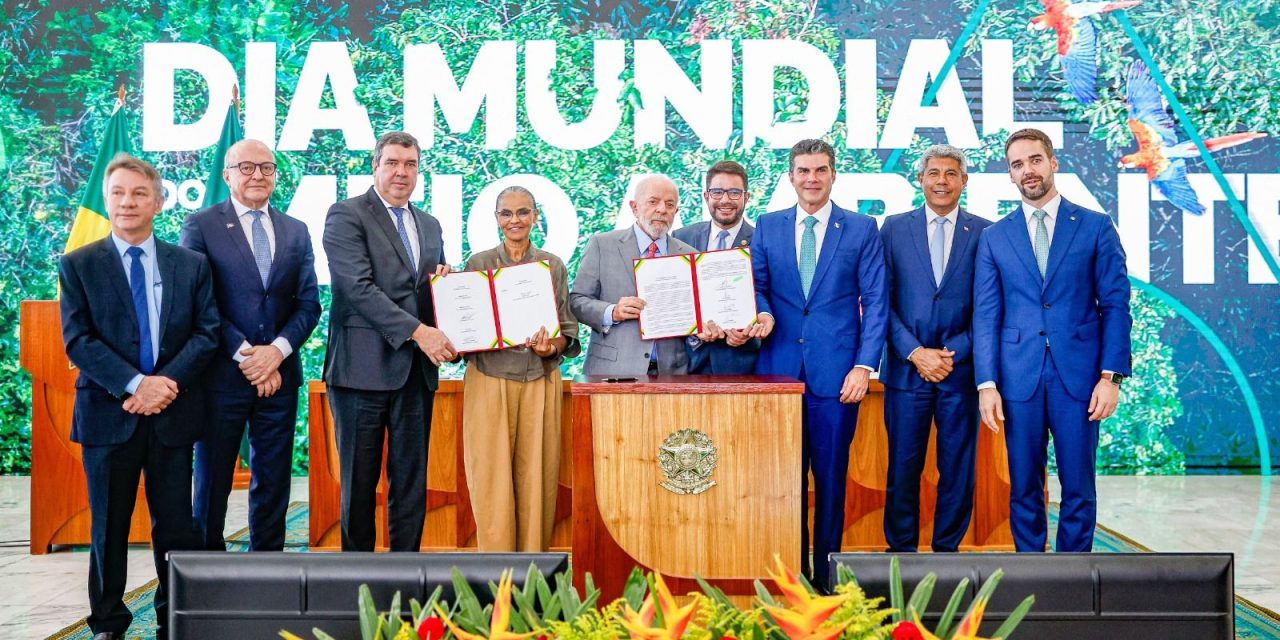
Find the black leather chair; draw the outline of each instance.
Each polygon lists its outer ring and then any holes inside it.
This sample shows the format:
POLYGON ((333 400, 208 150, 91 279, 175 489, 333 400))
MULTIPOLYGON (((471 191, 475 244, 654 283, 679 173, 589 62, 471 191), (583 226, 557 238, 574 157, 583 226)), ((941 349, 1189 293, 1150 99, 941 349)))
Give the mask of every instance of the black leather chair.
MULTIPOLYGON (((930 571, 939 577, 924 622, 932 629, 960 579, 967 577, 971 580, 961 613, 976 594, 979 583, 1000 568, 1005 573, 985 613, 980 635, 985 637, 995 630, 1027 595, 1035 595, 1036 602, 1013 636, 1033 640, 1134 639, 1146 638, 1204 640, 1234 638, 1234 586, 1232 553, 1143 553, 1123 554, 1101 553, 964 553, 956 554, 899 554, 905 598, 909 598, 913 588, 930 571)), ((844 553, 830 555, 831 573, 835 581, 839 564, 850 568, 869 597, 889 597, 890 554, 844 553)))
POLYGON ((170 625, 172 637, 186 640, 240 638, 275 638, 281 629, 306 638, 312 637, 311 630, 315 626, 339 638, 360 636, 357 607, 358 587, 367 583, 379 608, 388 608, 395 591, 401 592, 402 609, 407 616, 410 598, 423 602, 437 586, 442 587, 444 600, 455 601, 451 570, 457 567, 482 603, 493 600, 487 583, 497 583, 504 569, 513 569, 515 586, 522 586, 531 563, 554 584, 551 576, 568 568, 568 554, 558 553, 396 553, 257 553, 173 552, 170 557, 170 625))

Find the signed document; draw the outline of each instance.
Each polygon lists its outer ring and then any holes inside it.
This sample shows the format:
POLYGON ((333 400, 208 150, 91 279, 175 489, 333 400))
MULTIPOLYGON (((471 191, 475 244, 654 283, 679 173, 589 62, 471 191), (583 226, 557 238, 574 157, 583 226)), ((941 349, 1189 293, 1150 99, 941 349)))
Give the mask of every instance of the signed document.
POLYGON ((702 330, 707 322, 713 321, 723 329, 748 328, 756 319, 755 295, 750 253, 746 247, 726 250, 634 260, 634 268, 637 296, 646 301, 639 320, 641 339, 654 339, 692 335, 702 330))
POLYGON ((745 329, 756 321, 757 312, 750 251, 746 247, 726 250, 707 252, 694 256, 694 269, 700 314, 700 327, 713 320, 721 329, 745 329))
POLYGON ((444 332, 459 353, 493 350, 522 345, 541 328, 546 327, 550 338, 559 335, 560 327, 550 265, 545 260, 492 270, 455 272, 445 276, 432 276, 431 283, 437 328, 444 332))
POLYGON ((493 270, 492 280, 502 343, 504 347, 521 345, 541 329, 545 327, 549 338, 559 336, 560 326, 550 264, 544 260, 493 270))
POLYGON ((635 260, 634 267, 637 296, 645 301, 645 306, 640 315, 639 328, 642 339, 655 339, 690 335, 697 332, 698 326, 696 303, 691 266, 691 255, 675 255, 635 260))
POLYGON ((499 334, 496 324, 490 274, 484 271, 451 272, 445 276, 433 276, 430 281, 435 309, 436 326, 444 333, 459 353, 499 349, 499 334))

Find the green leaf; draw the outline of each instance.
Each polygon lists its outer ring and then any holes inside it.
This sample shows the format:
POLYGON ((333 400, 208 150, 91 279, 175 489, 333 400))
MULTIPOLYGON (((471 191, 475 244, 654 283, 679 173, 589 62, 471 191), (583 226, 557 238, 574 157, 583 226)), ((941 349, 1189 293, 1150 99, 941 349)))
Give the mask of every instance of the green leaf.
POLYGON ((931 572, 924 577, 916 586, 913 591, 908 603, 908 609, 913 610, 922 615, 926 612, 930 600, 937 580, 937 575, 931 572))
POLYGON ((1004 640, 1008 640, 1013 632, 1034 604, 1035 600, 1034 595, 1028 595, 1013 611, 1002 625, 998 628, 993 637, 1004 640))
POLYGON ((903 599, 903 589, 899 558, 896 556, 891 557, 890 572, 890 605, 894 610, 893 621, 896 625, 904 620, 903 599))
POLYGON ((706 582, 700 575, 695 572, 694 577, 697 583, 704 593, 715 602, 719 604, 736 610, 737 606, 732 602, 722 590, 706 582))
POLYGON ((359 620, 362 640, 378 640, 380 619, 368 585, 363 583, 358 589, 359 613, 359 620))
POLYGON ((623 590, 623 598, 632 609, 638 610, 642 605, 645 596, 649 589, 649 585, 643 573, 637 568, 633 568, 624 585, 623 590))
POLYGON ((317 640, 337 640, 330 635, 318 628, 313 628, 312 631, 315 636, 317 640))
POLYGON ((935 635, 941 638, 947 638, 955 618, 955 615, 964 596, 967 592, 970 580, 966 577, 961 580, 954 591, 946 607, 943 612, 936 630, 935 635))

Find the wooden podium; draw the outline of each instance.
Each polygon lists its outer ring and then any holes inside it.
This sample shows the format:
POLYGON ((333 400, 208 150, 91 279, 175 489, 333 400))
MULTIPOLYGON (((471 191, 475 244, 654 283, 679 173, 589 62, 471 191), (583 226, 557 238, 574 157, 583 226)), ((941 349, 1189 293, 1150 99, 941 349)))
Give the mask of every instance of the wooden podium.
POLYGON ((639 382, 611 383, 600 377, 584 378, 573 384, 574 475, 572 552, 576 579, 581 587, 584 573, 590 573, 608 599, 621 594, 623 584, 634 565, 662 572, 676 594, 698 589, 693 577, 701 576, 733 596, 754 594, 753 582, 772 562, 776 552, 788 566, 799 567, 801 495, 801 424, 803 384, 786 377, 658 376, 639 382), (690 469, 702 492, 689 494, 672 492, 674 470, 690 469), (696 455, 706 456, 713 445, 715 467, 697 464, 696 455), (709 442, 690 436, 681 441, 679 432, 687 428, 706 435, 709 442))

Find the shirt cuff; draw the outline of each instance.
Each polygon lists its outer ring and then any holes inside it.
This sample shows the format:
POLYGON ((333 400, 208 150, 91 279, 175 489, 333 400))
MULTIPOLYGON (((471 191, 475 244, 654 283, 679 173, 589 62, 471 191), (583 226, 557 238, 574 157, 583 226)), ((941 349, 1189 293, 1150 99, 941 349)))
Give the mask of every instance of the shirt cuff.
POLYGON ((125 390, 131 395, 135 395, 138 387, 144 378, 143 374, 139 373, 132 378, 126 385, 125 390))
POLYGON ((977 388, 978 390, 991 389, 995 389, 998 387, 994 381, 987 381, 978 385, 977 388))
POLYGON ((601 320, 602 327, 606 328, 611 327, 614 323, 612 317, 616 304, 609 304, 604 310, 601 320))
POLYGON ((293 349, 288 340, 282 337, 278 337, 270 343, 278 349, 279 349, 285 359, 286 359, 293 353, 293 349))
POLYGON ((923 348, 923 346, 919 346, 914 349, 907 355, 905 359, 907 362, 911 362, 911 357, 917 352, 923 348))
POLYGON ((1109 376, 1114 374, 1118 372, 1107 370, 1102 370, 1101 373, 1102 376, 1109 376))
POLYGON ((241 353, 252 346, 247 341, 243 341, 236 350, 232 357, 237 363, 243 363, 248 357, 241 353))
POLYGON ((869 366, 865 365, 858 364, 853 368, 857 368, 864 369, 870 372, 874 373, 875 369, 869 366))

